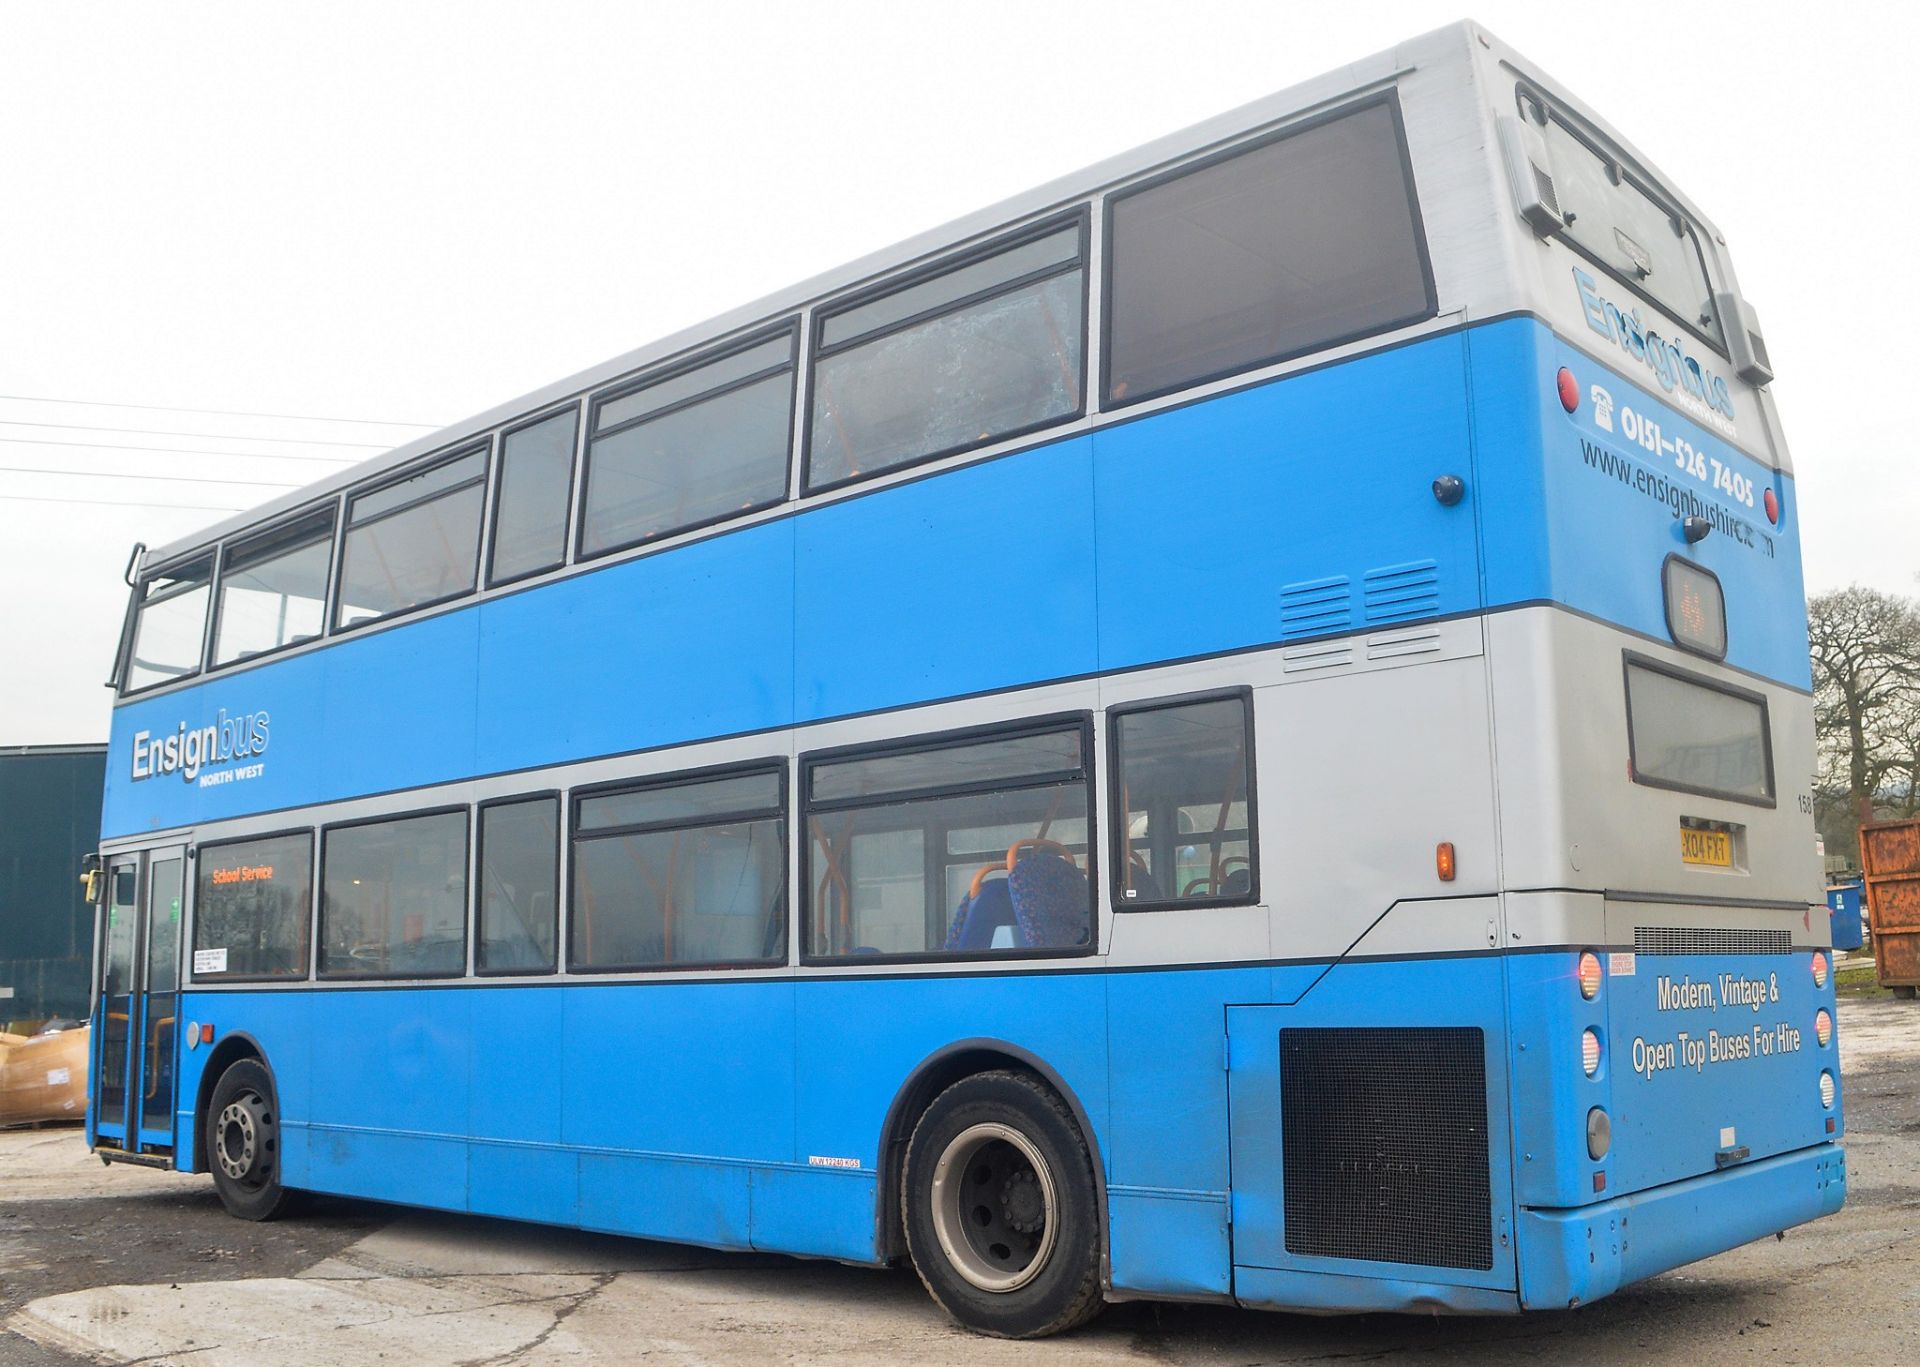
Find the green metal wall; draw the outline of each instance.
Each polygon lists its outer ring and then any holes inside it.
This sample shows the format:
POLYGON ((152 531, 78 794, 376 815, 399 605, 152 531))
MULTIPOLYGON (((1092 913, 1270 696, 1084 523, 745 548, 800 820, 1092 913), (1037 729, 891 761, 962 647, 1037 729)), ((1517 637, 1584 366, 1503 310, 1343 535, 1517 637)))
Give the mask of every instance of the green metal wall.
POLYGON ((85 1016, 89 1003, 93 921, 78 881, 82 857, 98 846, 106 747, 51 746, 0 749, 0 1021, 85 1016))

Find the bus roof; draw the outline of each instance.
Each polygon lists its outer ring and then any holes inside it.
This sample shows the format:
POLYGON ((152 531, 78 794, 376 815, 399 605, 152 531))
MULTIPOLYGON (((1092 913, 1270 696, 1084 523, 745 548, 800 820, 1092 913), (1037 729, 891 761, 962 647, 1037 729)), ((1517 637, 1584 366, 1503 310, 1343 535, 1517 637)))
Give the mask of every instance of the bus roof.
POLYGON ((1601 118, 1474 21, 1463 19, 1083 168, 691 326, 488 409, 148 551, 140 561, 140 574, 375 478, 429 454, 447 451, 529 413, 601 388, 672 357, 713 344, 831 296, 1099 194, 1117 184, 1245 136, 1267 124, 1293 118, 1366 88, 1383 87, 1418 69, 1501 67, 1537 86, 1603 133, 1624 160, 1660 187, 1705 232, 1724 240, 1693 204, 1601 118))

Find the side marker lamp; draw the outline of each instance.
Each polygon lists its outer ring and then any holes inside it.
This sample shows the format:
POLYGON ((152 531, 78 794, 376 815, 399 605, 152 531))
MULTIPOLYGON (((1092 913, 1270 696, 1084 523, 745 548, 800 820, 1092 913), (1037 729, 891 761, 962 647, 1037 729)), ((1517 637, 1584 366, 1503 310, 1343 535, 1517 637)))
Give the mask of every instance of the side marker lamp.
POLYGON ((1455 848, 1452 842, 1439 842, 1435 848, 1436 875, 1440 881, 1447 882, 1454 881, 1456 876, 1456 859, 1455 848))

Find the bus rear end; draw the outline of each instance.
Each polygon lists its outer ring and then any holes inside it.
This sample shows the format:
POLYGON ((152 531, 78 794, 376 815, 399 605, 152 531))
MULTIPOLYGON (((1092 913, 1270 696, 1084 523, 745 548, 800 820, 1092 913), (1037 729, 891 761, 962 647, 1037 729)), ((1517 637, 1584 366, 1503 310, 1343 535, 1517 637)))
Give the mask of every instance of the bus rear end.
POLYGON ((1590 112, 1496 45, 1482 59, 1491 133, 1514 204, 1511 250, 1530 316, 1478 331, 1473 342, 1483 533, 1489 577, 1530 576, 1542 604, 1490 615, 1486 640, 1495 716, 1512 1043, 1516 1240, 1523 1306, 1561 1307, 1837 1210, 1845 1193, 1833 983, 1812 816, 1813 715, 1792 471, 1771 402, 1765 339, 1741 295, 1719 233, 1590 112))

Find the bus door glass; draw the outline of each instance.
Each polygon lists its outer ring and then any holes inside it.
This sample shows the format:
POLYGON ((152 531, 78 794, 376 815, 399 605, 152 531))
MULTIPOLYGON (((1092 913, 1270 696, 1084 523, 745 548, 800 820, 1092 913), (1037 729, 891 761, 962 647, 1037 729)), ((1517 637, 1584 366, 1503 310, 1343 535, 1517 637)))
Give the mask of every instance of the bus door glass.
POLYGON ((96 1018, 97 1070, 95 1129, 97 1138, 132 1152, 171 1148, 173 1140, 179 952, 184 886, 184 850, 174 847, 116 859, 111 863, 103 938, 102 976, 96 1018))
POLYGON ((141 860, 137 855, 111 861, 108 872, 108 889, 101 935, 102 963, 94 1032, 95 1050, 95 1125, 98 1138, 123 1142, 126 1134, 130 1025, 133 1002, 138 878, 141 860))
POLYGON ((136 1082, 138 1133, 142 1147, 171 1149, 174 1137, 175 1083, 179 967, 184 889, 184 850, 173 848, 149 854, 140 950, 144 991, 139 1011, 140 1043, 131 1063, 136 1082))

